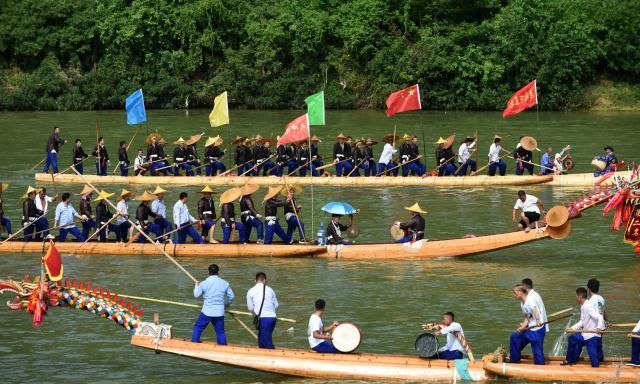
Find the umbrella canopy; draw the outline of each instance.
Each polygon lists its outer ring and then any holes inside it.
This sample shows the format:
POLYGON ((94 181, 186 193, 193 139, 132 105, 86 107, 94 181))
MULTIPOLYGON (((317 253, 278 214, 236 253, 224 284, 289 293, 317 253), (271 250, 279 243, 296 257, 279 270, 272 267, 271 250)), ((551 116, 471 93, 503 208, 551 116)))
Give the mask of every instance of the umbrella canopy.
POLYGON ((330 202, 322 207, 321 210, 330 214, 346 215, 358 213, 356 209, 355 209, 349 204, 345 202, 330 202))

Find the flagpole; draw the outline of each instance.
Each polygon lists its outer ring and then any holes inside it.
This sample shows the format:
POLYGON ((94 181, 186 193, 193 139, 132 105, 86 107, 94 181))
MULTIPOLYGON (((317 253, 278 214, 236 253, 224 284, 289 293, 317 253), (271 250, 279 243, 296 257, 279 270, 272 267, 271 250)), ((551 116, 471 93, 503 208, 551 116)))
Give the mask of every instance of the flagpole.
MULTIPOLYGON (((313 169, 314 169, 312 156, 311 151, 311 131, 309 121, 309 116, 307 112, 307 117, 308 139, 308 144, 309 158, 310 164, 309 162, 310 177, 313 178, 313 169)), ((311 220, 312 230, 315 231, 314 219, 315 215, 314 192, 314 183, 311 183, 311 203, 312 207, 311 212, 311 220)))

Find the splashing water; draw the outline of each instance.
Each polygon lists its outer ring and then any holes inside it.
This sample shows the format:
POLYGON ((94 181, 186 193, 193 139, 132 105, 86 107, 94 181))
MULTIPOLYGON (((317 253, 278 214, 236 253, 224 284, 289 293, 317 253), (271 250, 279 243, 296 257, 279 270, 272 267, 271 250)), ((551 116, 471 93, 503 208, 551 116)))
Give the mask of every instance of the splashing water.
POLYGON ((574 315, 570 316, 562 334, 555 340, 554 346, 551 353, 551 356, 563 356, 566 354, 566 350, 568 334, 567 335, 566 330, 570 327, 573 322, 573 316, 574 315))

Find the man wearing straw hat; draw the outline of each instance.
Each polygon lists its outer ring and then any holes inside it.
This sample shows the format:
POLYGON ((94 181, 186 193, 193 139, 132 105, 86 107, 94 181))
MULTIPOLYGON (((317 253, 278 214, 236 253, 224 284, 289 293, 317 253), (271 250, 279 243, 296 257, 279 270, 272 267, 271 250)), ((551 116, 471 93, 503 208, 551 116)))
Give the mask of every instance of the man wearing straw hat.
POLYGON ((128 211, 128 202, 131 198, 131 192, 125 189, 122 189, 121 193, 116 200, 118 201, 116 206, 118 217, 114 220, 116 225, 117 225, 120 239, 123 242, 127 242, 129 237, 129 232, 131 228, 131 225, 128 220, 129 216, 128 211))
POLYGON ((296 194, 302 193, 302 187, 295 185, 290 185, 281 192, 286 195, 286 203, 284 207, 285 218, 287 222, 287 236, 291 245, 293 242, 293 234, 297 229, 299 233, 299 243, 306 243, 305 228, 304 224, 299 217, 299 213, 302 207, 303 206, 297 204, 296 194))
POLYGON ((452 144, 455 139, 455 135, 451 135, 446 140, 441 137, 437 140, 438 147, 436 151, 436 157, 438 173, 438 176, 451 176, 455 175, 456 168, 453 163, 455 159, 455 155, 451 149, 452 144))
POLYGON ((60 137, 60 128, 54 125, 52 133, 48 139, 46 147, 46 159, 43 171, 44 173, 48 173, 50 165, 51 166, 54 174, 58 174, 57 153, 61 145, 62 145, 68 142, 60 137))
POLYGON ((3 203, 2 194, 9 186, 9 184, 5 183, 0 183, 0 224, 7 232, 10 237, 13 233, 12 231, 11 220, 7 218, 4 214, 3 203))
POLYGON ((199 155, 197 151, 197 144, 203 134, 197 134, 191 136, 187 142, 187 154, 189 161, 188 163, 199 177, 202 173, 202 168, 199 155))
POLYGON ((278 186, 270 186, 268 192, 263 199, 265 207, 265 225, 266 223, 264 244, 272 244, 274 234, 278 235, 285 244, 289 244, 290 239, 278 221, 277 212, 277 207, 284 207, 287 203, 286 199, 278 197, 278 196, 284 187, 282 185, 278 186))
POLYGON ((188 152, 185 146, 186 141, 181 137, 174 143, 178 145, 174 150, 174 164, 173 170, 174 176, 179 176, 181 168, 185 170, 186 176, 194 176, 192 168, 188 160, 188 152))
POLYGON ((405 232, 405 236, 396 242, 401 243, 413 242, 424 239, 426 223, 421 214, 426 214, 427 212, 422 209, 417 202, 415 204, 409 207, 404 207, 404 209, 412 213, 409 221, 403 222, 396 221, 394 225, 405 232))
POLYGON ((491 144, 488 155, 489 166, 488 173, 489 176, 495 176, 498 169, 500 176, 505 176, 506 172, 507 164, 501 158, 501 153, 503 150, 501 143, 502 138, 498 135, 494 135, 494 142, 491 144))
POLYGON ((253 164, 251 163, 252 157, 251 149, 247 146, 251 141, 246 137, 242 136, 237 136, 233 143, 237 145, 235 151, 234 162, 237 167, 236 174, 240 175, 252 168, 253 164))
POLYGON ((221 218, 220 220, 222 224, 223 234, 223 243, 228 245, 233 231, 238 231, 240 243, 247 243, 247 234, 244 226, 242 222, 237 222, 235 219, 235 215, 234 202, 240 199, 242 193, 241 188, 231 188, 223 193, 220 197, 221 214, 221 218))
POLYGON ((89 185, 85 185, 83 189, 80 193, 81 199, 79 204, 79 208, 80 214, 88 218, 82 222, 82 234, 85 239, 89 237, 89 233, 92 228, 96 231, 97 226, 91 205, 91 199, 93 190, 89 185))
POLYGON ((297 164, 301 167, 299 170, 299 175, 304 178, 309 170, 312 176, 318 176, 318 173, 312 163, 311 158, 310 150, 306 141, 302 141, 298 149, 297 154, 297 164))
POLYGON ((256 228, 257 236, 257 243, 261 245, 264 241, 264 233, 263 224, 261 220, 262 216, 256 211, 251 195, 256 192, 260 187, 256 184, 246 184, 241 189, 242 196, 240 200, 241 219, 243 226, 244 224, 245 238, 249 240, 252 228, 256 228))
POLYGON ((365 170, 365 176, 377 176, 377 163, 375 160, 373 150, 373 145, 375 145, 378 143, 370 137, 366 139, 364 148, 365 158, 366 159, 364 163, 366 165, 365 170))
MULTIPOLYGON (((171 223, 167 220, 167 213, 166 206, 164 202, 164 196, 167 191, 160 187, 161 186, 156 186, 155 190, 151 193, 157 197, 152 201, 151 206, 151 210, 155 215, 155 222, 159 227, 161 234, 164 234, 171 231, 172 227, 171 223)), ((169 241, 169 239, 165 239, 165 241, 169 241)))
POLYGON ((411 139, 411 142, 409 143, 410 151, 410 159, 414 161, 408 165, 415 165, 416 171, 412 171, 412 174, 419 176, 422 176, 426 174, 426 165, 420 160, 414 160, 420 156, 418 142, 418 137, 414 135, 411 139))
POLYGON ((227 170, 222 160, 224 156, 224 152, 220 149, 220 145, 223 143, 223 139, 218 135, 214 137, 209 137, 205 143, 205 151, 204 156, 206 164, 205 168, 205 172, 206 176, 214 176, 219 173, 223 173, 227 170))
POLYGON ((83 243, 86 239, 78 229, 74 223, 74 217, 84 221, 88 218, 79 214, 73 207, 70 202, 70 193, 63 193, 61 201, 57 206, 55 212, 54 228, 59 226, 59 233, 58 242, 64 242, 69 232, 79 241, 83 243))
POLYGON ((516 159, 516 175, 522 175, 525 173, 525 169, 531 175, 533 175, 534 167, 532 163, 533 158, 532 151, 536 149, 537 145, 538 144, 531 140, 534 138, 528 136, 521 136, 517 145, 513 153, 513 157, 516 159))
POLYGON ((151 166, 151 175, 156 177, 159 168, 165 168, 159 171, 165 176, 167 175, 168 169, 163 167, 167 165, 165 160, 164 162, 165 157, 163 145, 159 142, 158 135, 152 134, 148 142, 149 144, 147 148, 147 159, 151 166))
POLYGON ((256 146, 254 149, 254 160, 257 164, 256 173, 258 176, 262 171, 262 176, 267 176, 274 167, 275 165, 271 158, 272 154, 270 149, 269 149, 273 140, 270 136, 265 138, 261 138, 256 144, 256 146))
POLYGON ((106 200, 114 195, 114 193, 109 193, 105 191, 100 191, 99 196, 94 200, 98 203, 96 207, 96 218, 97 222, 100 226, 99 239, 100 242, 107 242, 107 236, 108 231, 115 233, 117 242, 121 242, 120 227, 116 224, 112 224, 113 219, 114 215, 109 211, 109 206, 106 202, 106 200), (110 223, 107 225, 105 224, 110 223), (101 227, 106 226, 103 228, 101 227))
POLYGON ((319 167, 323 166, 324 164, 321 156, 319 153, 318 147, 318 143, 321 142, 320 138, 315 135, 310 138, 311 143, 310 148, 311 159, 313 167, 317 169, 319 167))
MULTIPOLYGON (((152 211, 149 206, 149 202, 155 199, 155 196, 147 191, 143 191, 145 192, 134 199, 141 202, 136 209, 137 230, 148 235, 152 233, 159 237, 162 233, 160 226, 154 222, 152 223, 149 219, 150 217, 155 219, 156 215, 152 211)), ((138 235, 136 242, 142 243, 149 242, 145 236, 138 235)))
POLYGON ((35 199, 37 190, 33 187, 29 186, 26 193, 23 197, 25 199, 22 205, 22 223, 24 228, 23 233, 23 240, 27 242, 32 241, 32 235, 36 227, 37 221, 35 221, 44 219, 43 212, 36 207, 35 199))
POLYGON ((216 222, 216 218, 215 203, 212 197, 213 191, 207 184, 200 192, 204 195, 198 202, 198 216, 201 226, 201 236, 205 241, 208 235, 209 243, 218 243, 214 237, 216 222))
POLYGON ((190 215, 188 205, 187 207, 188 197, 188 192, 181 192, 179 196, 179 200, 174 204, 173 213, 174 224, 178 230, 176 244, 185 244, 187 236, 191 237, 196 244, 202 244, 205 242, 194 228, 192 224, 196 222, 196 219, 190 215))
POLYGON ((335 162, 336 174, 338 176, 345 176, 349 174, 352 170, 353 166, 350 160, 352 157, 352 149, 350 144, 346 142, 347 137, 341 132, 336 138, 337 142, 334 144, 333 151, 333 158, 335 162))

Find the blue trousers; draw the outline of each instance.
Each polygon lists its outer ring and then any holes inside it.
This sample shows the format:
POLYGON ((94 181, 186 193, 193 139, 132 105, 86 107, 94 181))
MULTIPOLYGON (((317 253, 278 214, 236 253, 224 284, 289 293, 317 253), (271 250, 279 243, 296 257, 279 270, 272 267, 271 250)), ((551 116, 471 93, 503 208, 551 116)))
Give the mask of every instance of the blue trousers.
POLYGON ((377 173, 377 164, 373 161, 365 161, 360 164, 359 168, 363 170, 364 176, 368 177, 371 176, 375 176, 377 173))
MULTIPOLYGON (((418 160, 413 162, 412 162, 402 166, 402 176, 405 177, 409 175, 408 174, 421 176, 422 175, 426 172, 426 167, 418 160)), ((447 167, 445 166, 446 167, 441 167, 441 169, 447 167)))
MULTIPOLYGON (((631 358, 631 362, 635 364, 640 364, 640 339, 636 338, 632 338, 631 345, 632 343, 631 358)), ((636 334, 640 336, 640 332, 636 334)))
POLYGON ((490 164, 489 166, 488 175, 491 176, 496 176, 496 172, 499 168, 499 174, 502 176, 506 175, 507 164, 504 162, 505 161, 501 159, 496 162, 490 164))
POLYGON ((196 230, 193 225, 187 227, 183 227, 189 223, 184 223, 179 231, 177 231, 177 239, 176 244, 182 244, 186 243, 187 236, 191 237, 194 241, 194 243, 201 244, 205 243, 200 235, 196 230))
MULTIPOLYGON (((150 225, 144 230, 145 234, 149 235, 152 233, 156 236, 160 236, 162 233, 160 225, 154 223, 150 225)), ((141 243, 147 243, 148 241, 146 237, 141 235, 137 238, 136 242, 141 243)))
POLYGON ((329 341, 324 341, 315 347, 311 349, 313 350, 320 353, 342 353, 336 349, 329 341))
POLYGON ((271 169, 269 172, 269 175, 281 177, 283 174, 283 166, 279 164, 276 163, 271 169))
POLYGON ((201 235, 203 238, 203 240, 207 237, 210 229, 216 224, 216 220, 212 219, 208 219, 204 221, 204 224, 202 224, 201 235))
POLYGON ((245 176, 254 176, 254 173, 258 174, 257 173, 255 169, 249 172, 254 166, 253 162, 249 162, 237 168, 236 173, 239 176, 246 172, 248 172, 245 176))
POLYGON ((308 164, 308 165, 304 167, 299 170, 299 173, 301 177, 305 177, 308 171, 312 173, 310 174, 313 176, 318 176, 319 174, 315 167, 316 166, 311 163, 308 164))
POLYGON ((592 367, 599 367, 600 363, 599 356, 599 349, 601 346, 601 337, 593 337, 587 340, 586 341, 581 333, 577 333, 569 336, 568 341, 566 360, 568 363, 573 364, 577 362, 582 350, 585 345, 588 352, 592 367))
POLYGON ((43 171, 44 173, 48 173, 50 165, 52 167, 53 173, 59 173, 58 168, 57 157, 57 153, 48 152, 47 154, 46 152, 46 159, 43 171))
POLYGON ((289 242, 293 241, 292 240, 292 236, 296 229, 298 230, 299 234, 299 240, 302 241, 306 238, 304 235, 304 224, 303 222, 298 220, 298 218, 294 215, 287 220, 287 238, 291 240, 289 242))
POLYGON ((172 225, 166 218, 160 217, 158 217, 154 220, 154 224, 156 224, 160 227, 161 235, 165 233, 170 232, 172 229, 172 225))
POLYGON ((413 237, 414 238, 412 233, 408 233, 408 234, 404 236, 404 237, 397 241, 395 242, 398 243, 407 243, 413 241, 413 237))
POLYGON ((445 176, 454 175, 457 168, 450 162, 444 165, 440 166, 438 170, 438 176, 445 176))
POLYGON ((519 363, 521 359, 521 351, 529 344, 531 344, 531 348, 534 359, 534 363, 537 365, 544 365, 545 362, 543 350, 545 334, 546 334, 545 327, 542 328, 536 331, 530 330, 523 332, 515 331, 510 338, 510 363, 519 363))
POLYGON ((184 169, 185 171, 186 176, 194 176, 194 174, 192 168, 190 164, 186 162, 174 167, 173 170, 174 176, 179 176, 180 174, 180 169, 184 169))
POLYGON ((39 232, 41 233, 34 235, 34 240, 39 241, 43 238, 48 236, 49 234, 49 224, 48 220, 46 216, 40 216, 42 217, 38 218, 34 225, 30 226, 35 228, 35 232, 39 232))
POLYGON ((129 170, 128 165, 124 164, 121 163, 119 166, 121 174, 121 176, 128 176, 129 170))
POLYGON ((200 176, 202 173, 202 169, 201 165, 199 161, 191 161, 189 163, 192 169, 193 170, 194 170, 196 175, 200 176))
POLYGON ((23 234, 23 241, 28 242, 32 241, 33 239, 33 235, 32 235, 36 230, 36 224, 34 224, 24 229, 23 234))
POLYGON ((81 163, 77 163, 79 164, 75 164, 74 167, 77 171, 79 174, 83 174, 84 170, 83 164, 81 163))
POLYGON ((531 176, 532 174, 533 176, 534 166, 533 164, 532 164, 520 162, 516 162, 516 175, 523 175, 527 170, 531 176))
POLYGON ((258 342, 259 348, 271 349, 275 348, 273 343, 272 336, 274 330, 277 322, 277 318, 273 317, 267 317, 265 318, 260 318, 259 323, 258 342))
POLYGON ((101 230, 98 235, 100 242, 106 242, 108 237, 107 232, 107 231, 115 233, 116 237, 116 241, 121 241, 121 235, 120 228, 118 225, 114 224, 109 224, 109 225, 101 230))
POLYGON ((280 224, 277 221, 273 224, 266 223, 264 244, 272 244, 274 234, 278 235, 284 243, 288 244, 291 239, 287 235, 280 224))
POLYGON ((223 173, 226 171, 226 167, 222 161, 216 161, 212 163, 210 162, 205 166, 205 170, 206 176, 213 176, 217 174, 218 172, 223 173))
POLYGON ((101 176, 106 176, 107 174, 107 167, 108 169, 107 162, 105 161, 99 161, 101 162, 96 162, 96 175, 101 176))
POLYGON ((125 221, 117 225, 117 230, 119 234, 116 235, 117 239, 119 237, 121 242, 122 241, 124 242, 128 241, 128 232, 131 225, 128 221, 125 221))
POLYGON ((224 324, 224 316, 215 317, 211 317, 207 316, 201 312, 194 325, 191 342, 199 342, 202 334, 210 322, 213 326, 216 334, 217 345, 227 345, 227 341, 225 333, 224 324))
POLYGON ((89 238, 89 233, 92 228, 95 230, 97 229, 97 225, 95 221, 96 220, 90 219, 82 223, 82 234, 85 239, 89 238))
POLYGON ((444 351, 438 352, 430 358, 434 359, 451 360, 456 360, 463 359, 464 357, 463 353, 459 351, 451 351, 448 350, 444 351))
MULTIPOLYGON (((381 176, 384 176, 383 172, 385 172, 390 169, 396 166, 396 164, 392 162, 390 162, 386 164, 382 163, 378 163, 378 173, 381 173, 381 176)), ((396 168, 392 170, 393 176, 398 176, 399 170, 400 169, 396 168)))
POLYGON ((261 171, 263 176, 267 176, 268 175, 270 171, 275 165, 271 160, 266 160, 259 165, 257 169, 258 175, 261 171))
POLYGON ((70 228, 60 228, 59 231, 59 236, 58 240, 59 242, 63 242, 65 241, 68 234, 69 233, 71 233, 77 239, 81 242, 84 242, 86 238, 84 237, 77 227, 74 226, 70 228))
POLYGON ((604 170, 601 170, 594 172, 594 177, 598 177, 613 171, 608 165, 604 170))
MULTIPOLYGON (((235 222, 235 230, 238 231, 239 237, 239 243, 246 243, 248 239, 246 236, 245 226, 241 222, 235 222)), ((230 241, 232 230, 232 226, 224 223, 222 224, 223 234, 223 243, 227 245, 230 241)))
POLYGON ((168 170, 170 168, 161 169, 163 170, 158 171, 159 168, 162 168, 170 165, 165 161, 158 161, 151 164, 151 174, 152 176, 156 176, 159 172, 163 174, 165 176, 167 176, 168 170))
POLYGON ((336 175, 339 176, 345 176, 349 174, 353 168, 351 161, 344 161, 335 165, 336 171, 336 175))
MULTIPOLYGON (((319 167, 323 166, 324 164, 324 162, 320 160, 314 160, 313 162, 312 160, 313 169, 316 170, 316 174, 312 176, 319 176, 320 174, 320 172, 316 169, 319 167)), ((323 173, 325 172, 323 171, 322 171, 323 173)))
POLYGON ((475 172, 477 169, 477 165, 475 161, 471 159, 468 159, 464 164, 460 163, 459 165, 460 169, 457 174, 456 176, 465 176, 467 173, 467 171, 470 167, 471 171, 471 172, 475 172))
POLYGON ((264 241, 264 226, 262 221, 254 217, 253 219, 246 221, 242 221, 244 228, 244 233, 245 231, 244 237, 247 241, 249 239, 251 234, 252 228, 256 228, 257 238, 264 241))
POLYGON ((14 232, 12 232, 11 221, 7 218, 3 216, 4 217, 0 218, 0 224, 6 229, 8 234, 10 235, 14 232))

